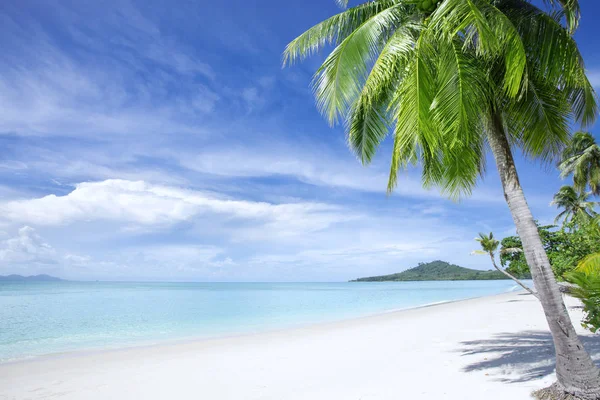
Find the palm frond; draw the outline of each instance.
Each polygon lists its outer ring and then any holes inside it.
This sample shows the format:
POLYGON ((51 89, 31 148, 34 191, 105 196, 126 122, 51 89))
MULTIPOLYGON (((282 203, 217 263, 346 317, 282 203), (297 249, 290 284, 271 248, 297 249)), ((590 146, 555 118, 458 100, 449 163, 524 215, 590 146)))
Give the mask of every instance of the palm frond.
POLYGON ((504 81, 503 85, 508 97, 516 97, 520 92, 523 81, 527 79, 526 74, 526 67, 527 61, 525 48, 517 28, 507 16, 491 2, 482 0, 444 0, 431 17, 432 29, 451 38, 466 37, 465 43, 466 47, 472 41, 478 56, 490 59, 502 57, 505 66, 504 81))
POLYGON ((582 127, 589 127, 595 122, 599 111, 597 94, 584 72, 580 75, 578 83, 576 85, 565 87, 565 91, 567 94, 572 107, 574 117, 576 121, 580 123, 582 127))
MULTIPOLYGON (((327 45, 336 45, 340 43, 352 33, 356 29, 369 19, 378 14, 382 11, 397 4, 399 0, 378 0, 368 2, 344 11, 310 28, 287 45, 283 55, 283 65, 285 66, 296 62, 314 54, 327 45)), ((345 7, 347 2, 340 0, 345 7)))
POLYGON ((553 222, 554 224, 558 224, 561 220, 565 221, 565 222, 572 218, 572 214, 569 210, 565 210, 561 212, 555 217, 555 218, 553 222))
POLYGON ((547 85, 556 87, 563 91, 567 96, 576 120, 585 126, 592 124, 597 116, 598 108, 596 94, 586 75, 583 59, 573 38, 557 19, 529 2, 518 0, 505 0, 498 3, 498 7, 512 22, 518 31, 528 53, 528 63, 533 64, 529 71, 529 75, 536 74, 538 81, 544 81, 547 85))
POLYGON ((380 51, 385 44, 385 37, 406 19, 406 15, 402 11, 402 5, 395 5, 380 12, 364 22, 350 34, 331 52, 317 72, 313 81, 313 86, 318 108, 331 124, 335 124, 354 102, 359 94, 368 71, 367 66, 380 51))
POLYGON ((597 145, 595 139, 590 133, 584 132, 577 132, 563 152, 562 159, 558 167, 561 172, 561 178, 564 178, 572 174, 575 189, 580 192, 584 192, 589 184, 593 194, 600 194, 600 146, 597 145))
POLYGON ((341 8, 346 8, 348 4, 348 0, 335 0, 336 4, 341 8))
POLYGON ((430 63, 431 59, 430 55, 433 50, 428 41, 426 31, 422 31, 411 58, 407 64, 407 70, 404 78, 399 85, 392 101, 394 108, 393 112, 396 123, 394 131, 394 141, 390 174, 388 182, 388 193, 392 192, 397 183, 397 173, 399 169, 405 168, 411 163, 415 163, 418 159, 418 154, 421 153, 424 161, 424 169, 428 168, 427 160, 431 159, 437 150, 440 138, 432 121, 430 108, 434 95, 434 86, 433 67, 430 63))
POLYGON ((489 253, 483 250, 474 250, 469 254, 474 255, 488 255, 489 253))
POLYGON ((515 248, 502 248, 500 252, 501 255, 523 253, 523 249, 521 248, 513 247, 515 248))
POLYGON ((387 42, 380 53, 371 70, 364 84, 361 92, 351 109, 347 121, 347 140, 350 148, 363 164, 368 164, 371 160, 381 142, 388 134, 390 127, 390 121, 387 108, 397 84, 402 78, 406 65, 414 49, 415 39, 411 31, 419 27, 408 24, 397 30, 387 42))
POLYGON ((446 140, 451 142, 472 140, 467 137, 476 134, 481 125, 481 115, 486 115, 488 111, 488 104, 479 100, 489 96, 487 91, 488 83, 481 64, 473 55, 462 50, 459 40, 449 41, 441 40, 437 49, 436 86, 437 92, 431 106, 434 120, 439 127, 446 140))
POLYGON ((552 202, 549 204, 565 209, 556 217, 555 222, 564 217, 564 222, 577 218, 581 222, 588 221, 594 219, 598 214, 593 210, 597 202, 589 201, 591 193, 578 193, 572 186, 565 185, 560 188, 558 192, 554 196, 552 202))
POLYGON ((600 253, 595 253, 589 255, 580 261, 576 267, 576 271, 581 272, 588 274, 600 274, 600 253))
POLYGON ((546 162, 558 159, 564 147, 568 142, 570 135, 569 121, 571 114, 568 100, 563 92, 539 80, 537 76, 531 76, 526 85, 526 89, 522 97, 515 101, 510 102, 506 108, 505 119, 511 135, 515 141, 524 151, 528 155, 546 162))
POLYGON ((581 16, 581 12, 578 0, 544 0, 545 3, 551 6, 556 7, 560 7, 562 10, 562 15, 564 15, 565 23, 570 34, 573 34, 578 27, 581 16))
MULTIPOLYGON (((426 185, 439 187, 443 193, 456 200, 466 194, 468 195, 485 169, 484 143, 480 134, 482 127, 482 115, 489 115, 489 102, 480 100, 489 98, 487 78, 474 54, 464 51, 457 39, 449 42, 442 38, 436 44, 436 72, 435 82, 436 94, 430 107, 433 120, 442 138, 440 142, 442 149, 436 153, 435 168, 430 168, 424 176, 426 185)), ((429 163, 434 165, 434 160, 430 158, 429 163)))
MULTIPOLYGON (((479 233, 479 237, 474 239, 479 242, 482 248, 482 253, 491 255, 493 257, 494 252, 495 252, 500 244, 498 240, 494 239, 493 233, 491 231, 489 235, 483 233, 479 233)), ((476 254, 481 254, 480 252, 476 254)))

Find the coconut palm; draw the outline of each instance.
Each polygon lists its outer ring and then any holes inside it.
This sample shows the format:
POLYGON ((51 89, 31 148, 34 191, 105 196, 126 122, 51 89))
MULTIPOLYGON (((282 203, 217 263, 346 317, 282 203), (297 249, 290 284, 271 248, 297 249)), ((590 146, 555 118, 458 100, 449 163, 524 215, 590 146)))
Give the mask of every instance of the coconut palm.
MULTIPOLYGON (((489 255, 493 264, 494 268, 502 273, 514 281, 524 289, 537 298, 537 294, 518 279, 509 273, 505 270, 498 267, 495 260, 495 254, 501 242, 494 238, 492 231, 489 235, 483 233, 479 233, 479 237, 474 239, 479 242, 483 250, 476 250, 471 253, 476 254, 489 255)), ((509 253, 522 252, 522 249, 518 248, 503 248, 501 252, 509 253)))
POLYGON ((598 203, 590 200, 591 194, 586 192, 582 193, 579 193, 571 186, 566 185, 561 187, 557 193, 554 196, 551 204, 563 209, 555 219, 554 223, 556 223, 562 219, 564 224, 565 223, 578 220, 581 221, 588 221, 598 215, 594 210, 594 206, 598 203))
POLYGON ((593 194, 600 195, 600 148, 591 134, 586 132, 577 132, 563 152, 562 160, 559 166, 562 178, 566 177, 572 174, 575 189, 582 193, 586 191, 588 184, 593 194))
POLYGON ((469 194, 484 170, 486 144, 492 149, 508 205, 523 243, 524 250, 554 341, 557 357, 557 391, 593 398, 600 396, 600 373, 578 339, 565 307, 537 229, 520 184, 512 153, 512 147, 519 147, 525 155, 547 161, 556 159, 569 137, 569 123, 574 120, 586 126, 596 118, 596 96, 585 74, 582 58, 571 34, 577 25, 579 10, 576 0, 546 0, 548 9, 542 9, 526 0, 438 0, 433 8, 421 0, 374 0, 348 9, 314 26, 287 45, 284 55, 284 65, 300 60, 331 44, 334 48, 317 71, 313 83, 318 108, 331 124, 344 121, 349 146, 363 163, 369 163, 390 129, 394 136, 388 192, 397 185, 397 171, 419 163, 425 187, 438 186, 443 193, 455 198, 469 194))

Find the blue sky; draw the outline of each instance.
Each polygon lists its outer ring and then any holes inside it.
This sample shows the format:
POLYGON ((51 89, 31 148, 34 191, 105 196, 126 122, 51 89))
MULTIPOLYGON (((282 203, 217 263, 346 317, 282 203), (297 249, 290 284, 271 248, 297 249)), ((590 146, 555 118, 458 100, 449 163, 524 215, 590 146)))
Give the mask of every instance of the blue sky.
MULTIPOLYGON (((489 269, 488 260, 470 255, 477 232, 493 230, 498 237, 515 233, 491 158, 487 176, 470 197, 457 204, 421 187, 417 170, 402 174, 397 192, 389 197, 385 194, 390 144, 386 142, 372 165, 363 168, 347 149, 342 128, 330 128, 316 110, 309 84, 320 57, 290 68, 281 69, 281 53, 287 42, 314 24, 338 11, 333 1, 316 0, 293 2, 232 0, 227 2, 150 0, 46 1, 0 2, 0 218, 0 273, 47 273, 75 279, 247 281, 337 281, 368 275, 396 272, 420 262, 441 259, 472 268, 489 269)), ((561 183, 553 168, 518 159, 518 166, 529 203, 539 221, 550 222, 556 213, 548 204, 561 183)), ((582 0, 583 17, 578 39, 594 84, 600 87, 600 57, 595 44, 600 28, 593 20, 600 8, 593 0, 582 0)))

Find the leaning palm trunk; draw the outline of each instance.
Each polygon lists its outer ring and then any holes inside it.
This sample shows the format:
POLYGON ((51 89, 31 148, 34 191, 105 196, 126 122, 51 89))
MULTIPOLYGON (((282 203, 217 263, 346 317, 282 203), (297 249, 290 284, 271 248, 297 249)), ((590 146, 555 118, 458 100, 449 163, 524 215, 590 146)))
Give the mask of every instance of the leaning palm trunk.
POLYGON ((600 370, 596 367, 580 341, 572 324, 541 241, 538 230, 522 190, 501 116, 495 113, 488 132, 488 140, 494 156, 507 202, 523 245, 524 253, 553 338, 556 355, 556 371, 558 383, 557 391, 563 391, 584 399, 600 399, 600 370))
POLYGON ((538 295, 532 290, 524 284, 518 279, 506 271, 498 267, 497 265, 493 254, 489 254, 493 265, 495 269, 502 273, 509 278, 519 285, 528 292, 535 297, 539 299, 538 295))

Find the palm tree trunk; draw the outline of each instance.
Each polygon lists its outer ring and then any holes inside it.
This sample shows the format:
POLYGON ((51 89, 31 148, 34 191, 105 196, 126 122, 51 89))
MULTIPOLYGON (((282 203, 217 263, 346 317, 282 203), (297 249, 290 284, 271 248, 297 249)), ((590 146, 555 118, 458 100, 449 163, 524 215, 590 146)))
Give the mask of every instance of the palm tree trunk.
POLYGON ((538 229, 528 205, 521 187, 501 115, 494 113, 488 132, 488 140, 495 158, 505 197, 523 245, 524 253, 553 338, 556 355, 556 372, 559 386, 554 388, 574 395, 584 399, 600 399, 600 371, 595 365, 579 339, 573 326, 564 303, 539 234, 538 229))
POLYGON ((539 299, 538 295, 529 288, 518 279, 503 269, 499 268, 496 263, 494 257, 495 256, 491 253, 490 252, 490 257, 493 265, 495 269, 499 271, 511 279, 532 295, 535 297, 539 299))

